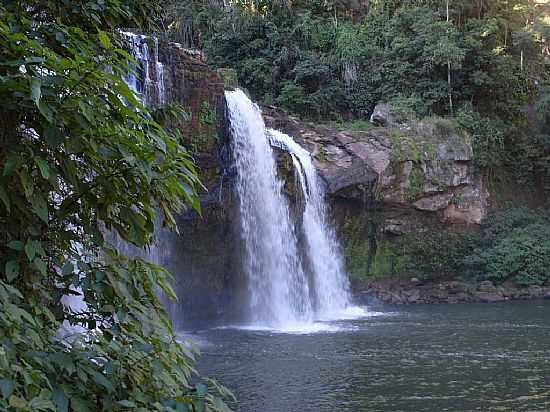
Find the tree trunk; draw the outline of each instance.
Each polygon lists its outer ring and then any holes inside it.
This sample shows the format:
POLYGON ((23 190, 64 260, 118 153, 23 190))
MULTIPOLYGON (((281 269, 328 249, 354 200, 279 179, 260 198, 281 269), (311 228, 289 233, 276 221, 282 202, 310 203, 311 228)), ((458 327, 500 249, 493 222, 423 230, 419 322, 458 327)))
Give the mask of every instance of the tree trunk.
MULTIPOLYGON (((451 116, 454 116, 454 112, 452 94, 452 89, 451 68, 451 63, 450 58, 447 62, 447 77, 449 92, 448 96, 449 102, 449 112, 451 116)), ((450 20, 450 15, 449 6, 450 0, 446 0, 446 19, 448 23, 450 20)))
POLYGON ((521 72, 523 72, 524 64, 524 51, 525 50, 521 49, 520 58, 520 68, 521 72))

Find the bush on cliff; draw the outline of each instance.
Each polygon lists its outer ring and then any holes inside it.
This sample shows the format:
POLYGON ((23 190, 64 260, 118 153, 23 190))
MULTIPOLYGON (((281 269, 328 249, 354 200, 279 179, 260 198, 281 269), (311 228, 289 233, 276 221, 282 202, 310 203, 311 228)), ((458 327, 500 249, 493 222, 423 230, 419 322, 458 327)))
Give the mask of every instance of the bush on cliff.
POLYGON ((442 232, 429 235, 406 236, 392 245, 393 260, 396 262, 393 275, 413 276, 425 279, 444 279, 461 278, 467 280, 491 280, 497 283, 509 281, 525 285, 540 285, 550 281, 550 237, 550 217, 545 211, 536 211, 525 208, 515 208, 497 212, 488 217, 477 233, 457 234, 442 232))

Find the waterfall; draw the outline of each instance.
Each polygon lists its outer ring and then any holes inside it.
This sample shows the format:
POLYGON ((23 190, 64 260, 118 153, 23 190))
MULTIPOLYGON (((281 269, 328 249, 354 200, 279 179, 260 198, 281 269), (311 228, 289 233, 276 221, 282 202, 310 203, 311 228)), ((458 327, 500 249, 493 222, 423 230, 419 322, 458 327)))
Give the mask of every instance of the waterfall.
POLYGON ((245 248, 244 269, 249 281, 250 317, 253 324, 266 324, 270 326, 279 326, 311 320, 312 314, 312 304, 307 280, 299 256, 296 235, 290 218, 288 204, 282 192, 282 182, 277 176, 276 166, 272 149, 267 138, 266 128, 259 108, 240 90, 226 92, 233 142, 233 151, 237 170, 236 189, 240 206, 240 229, 245 248))
POLYGON ((229 109, 237 176, 236 189, 240 204, 240 228, 245 248, 244 269, 249 280, 250 308, 253 323, 284 325, 294 322, 306 322, 311 320, 337 318, 350 306, 349 282, 344 270, 343 260, 334 231, 328 222, 324 190, 309 153, 295 142, 291 137, 278 131, 266 128, 260 111, 241 90, 225 93, 229 109), (272 145, 284 149, 291 154, 302 188, 305 205, 301 222, 301 228, 305 245, 298 245, 295 225, 290 218, 288 202, 282 192, 282 183, 277 174, 272 145), (302 249, 307 260, 307 266, 300 259, 302 249))
POLYGON ((328 221, 325 194, 324 189, 312 161, 310 153, 299 145, 289 136, 279 131, 270 129, 268 130, 273 145, 281 147, 291 154, 296 171, 299 175, 305 203, 305 208, 302 221, 302 228, 306 242, 307 256, 313 273, 316 308, 319 317, 330 317, 339 314, 350 305, 349 282, 344 270, 343 260, 334 230, 328 221))
POLYGON ((159 60, 159 52, 158 38, 150 36, 141 35, 129 32, 121 32, 126 38, 130 47, 130 51, 135 60, 137 65, 132 72, 128 73, 125 79, 127 84, 134 92, 143 96, 143 102, 147 107, 152 107, 164 104, 166 100, 165 96, 164 79, 164 66, 159 60))

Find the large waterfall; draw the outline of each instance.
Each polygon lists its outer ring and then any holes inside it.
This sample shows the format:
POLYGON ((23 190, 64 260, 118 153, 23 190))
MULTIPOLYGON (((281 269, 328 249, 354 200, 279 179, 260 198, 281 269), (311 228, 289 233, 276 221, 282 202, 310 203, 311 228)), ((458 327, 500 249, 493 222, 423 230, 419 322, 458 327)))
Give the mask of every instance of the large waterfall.
POLYGON ((308 152, 295 143, 291 137, 274 130, 267 130, 258 107, 240 90, 225 93, 229 109, 237 176, 236 188, 240 203, 240 228, 245 247, 245 269, 249 282, 251 321, 256 324, 265 324, 278 327, 319 319, 336 317, 350 305, 348 283, 335 235, 328 223, 323 189, 308 152), (275 145, 284 148, 291 154, 300 178, 305 204, 302 222, 307 262, 302 262, 295 226, 290 217, 288 203, 282 192, 282 183, 277 174, 273 151, 269 140, 275 145))
POLYGON ((259 108, 252 103, 241 90, 225 93, 229 111, 235 160, 237 169, 236 189, 240 204, 240 227, 245 247, 244 268, 249 281, 251 323, 267 323, 272 326, 277 326, 310 320, 312 315, 312 306, 308 283, 299 256, 296 236, 290 219, 288 205, 282 193, 282 183, 278 178, 272 149, 267 139, 266 129, 259 108))

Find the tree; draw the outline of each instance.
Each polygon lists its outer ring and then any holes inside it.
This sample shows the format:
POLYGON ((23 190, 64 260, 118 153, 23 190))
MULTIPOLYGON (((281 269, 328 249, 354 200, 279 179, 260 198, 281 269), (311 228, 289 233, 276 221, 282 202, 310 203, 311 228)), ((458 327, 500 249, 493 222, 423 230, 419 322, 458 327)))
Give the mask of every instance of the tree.
POLYGON ((173 213, 186 205, 198 207, 196 188, 199 183, 190 156, 181 145, 175 130, 166 129, 159 123, 178 110, 162 110, 162 117, 149 112, 123 81, 132 60, 116 30, 121 27, 147 29, 158 10, 154 2, 127 0, 67 1, 63 0, 3 2, 0 8, 0 232, 0 410, 118 411, 125 410, 227 410, 222 401, 210 394, 203 382, 192 386, 193 354, 176 340, 170 322, 155 294, 158 287, 174 298, 167 271, 149 262, 123 256, 103 238, 111 230, 138 247, 146 247, 151 241, 158 209, 167 225, 175 227, 173 213), (61 303, 70 295, 81 295, 86 307, 76 312, 61 303), (80 327, 83 333, 66 338, 60 335, 61 325, 80 327))

